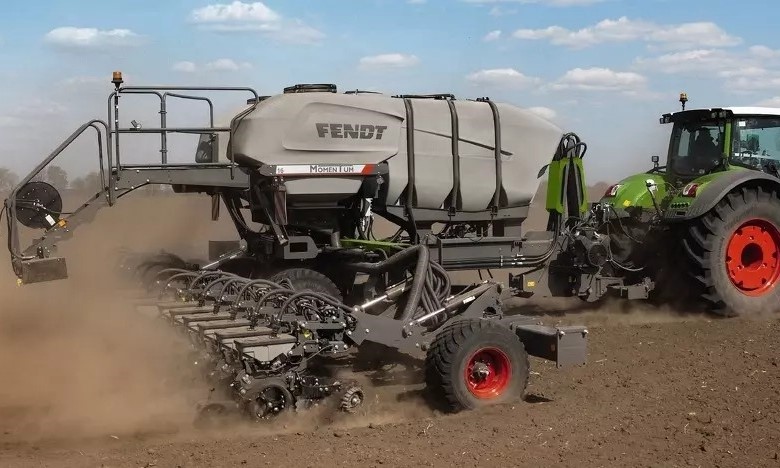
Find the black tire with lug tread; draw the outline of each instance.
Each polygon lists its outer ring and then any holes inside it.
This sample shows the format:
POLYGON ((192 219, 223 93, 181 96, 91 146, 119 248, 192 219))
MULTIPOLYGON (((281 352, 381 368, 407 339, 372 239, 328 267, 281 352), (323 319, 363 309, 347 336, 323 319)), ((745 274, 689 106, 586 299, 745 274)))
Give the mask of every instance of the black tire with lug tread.
POLYGON ((709 212, 690 226, 684 245, 691 262, 694 277, 701 288, 700 296, 712 311, 720 315, 729 317, 742 316, 777 310, 780 300, 780 201, 776 192, 759 187, 743 187, 728 194, 709 212))
POLYGON ((325 294, 333 297, 340 301, 344 301, 342 295, 339 289, 331 279, 321 273, 311 269, 305 268, 291 268, 279 272, 273 275, 269 280, 276 283, 284 279, 289 279, 296 291, 310 291, 325 294))
POLYGON ((284 381, 278 378, 271 378, 264 382, 256 389, 258 395, 254 395, 252 401, 248 402, 247 408, 251 419, 255 421, 261 421, 271 419, 281 414, 292 410, 295 404, 295 399, 284 381))
POLYGON ((425 365, 425 376, 427 389, 436 400, 446 403, 447 409, 454 412, 473 409, 491 405, 508 403, 522 397, 527 386, 529 375, 529 358, 522 342, 510 329, 495 322, 484 319, 463 319, 446 326, 437 334, 427 353, 425 365))

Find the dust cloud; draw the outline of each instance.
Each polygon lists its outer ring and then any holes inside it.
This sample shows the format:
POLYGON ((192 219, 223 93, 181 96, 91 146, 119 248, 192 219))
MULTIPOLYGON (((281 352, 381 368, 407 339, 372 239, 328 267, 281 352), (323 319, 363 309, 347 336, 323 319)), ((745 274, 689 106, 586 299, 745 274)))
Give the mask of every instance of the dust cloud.
POLYGON ((216 425, 216 432, 196 425, 196 404, 207 399, 211 390, 194 370, 187 341, 171 327, 135 312, 124 290, 128 286, 112 274, 118 248, 125 247, 135 251, 171 251, 193 261, 204 261, 208 239, 233 240, 236 234, 227 219, 211 222, 209 198, 181 196, 123 199, 116 208, 102 210, 93 222, 79 227, 72 239, 59 245, 59 254, 68 260, 69 278, 63 281, 17 286, 7 255, 0 256, 5 263, 0 266, 0 402, 0 433, 6 441, 24 441, 139 436, 193 437, 206 438, 251 430, 254 435, 353 427, 402 421, 423 414, 433 414, 419 395, 422 382, 418 372, 396 367, 388 381, 380 382, 379 372, 372 371, 362 383, 367 400, 358 414, 343 415, 327 406, 311 409, 302 417, 287 415, 269 425, 255 425, 230 417, 216 425))
MULTIPOLYGON (((146 198, 124 202, 122 208, 106 209, 93 222, 80 228, 72 240, 61 245, 60 252, 68 261, 70 277, 66 280, 18 287, 9 262, 0 265, 0 431, 7 439, 65 438, 134 433, 174 432, 192 426, 196 401, 208 398, 208 388, 196 377, 185 340, 168 326, 135 313, 128 298, 120 293, 121 283, 113 276, 114 254, 118 247, 152 251, 167 248, 178 250, 197 244, 203 252, 212 229, 208 224, 208 210, 200 210, 200 199, 167 199, 163 209, 153 209, 158 200, 146 198)), ((202 254, 192 247, 192 255, 202 254)))

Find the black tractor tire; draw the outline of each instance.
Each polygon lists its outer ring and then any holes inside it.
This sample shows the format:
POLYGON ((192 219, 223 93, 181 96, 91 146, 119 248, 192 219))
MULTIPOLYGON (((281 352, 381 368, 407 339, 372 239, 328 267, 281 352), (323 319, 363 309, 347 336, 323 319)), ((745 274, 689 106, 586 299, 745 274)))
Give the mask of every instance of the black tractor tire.
POLYGON ((288 279, 292 284, 296 291, 310 291, 331 296, 339 301, 343 301, 342 295, 339 289, 333 281, 323 274, 311 269, 305 268, 290 268, 276 273, 268 280, 277 283, 284 279, 288 279))
POLYGON ((476 409, 487 406, 512 402, 523 396, 528 382, 529 374, 529 358, 524 346, 516 334, 506 327, 487 319, 464 319, 445 326, 437 335, 427 352, 425 367, 425 377, 427 390, 436 403, 442 403, 445 410, 453 412, 476 409), (479 370, 483 371, 482 377, 477 374, 479 370))
POLYGON ((713 209, 690 225, 684 244, 692 267, 691 272, 701 287, 700 295, 709 310, 719 315, 727 317, 746 316, 773 311, 780 309, 780 202, 776 191, 758 187, 742 187, 726 195, 713 209))

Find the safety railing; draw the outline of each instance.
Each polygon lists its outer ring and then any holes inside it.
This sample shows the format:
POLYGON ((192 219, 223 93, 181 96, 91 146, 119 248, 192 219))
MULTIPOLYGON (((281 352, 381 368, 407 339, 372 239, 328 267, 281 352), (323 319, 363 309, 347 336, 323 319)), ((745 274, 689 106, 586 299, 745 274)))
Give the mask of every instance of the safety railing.
POLYGON ((97 135, 98 155, 101 188, 107 198, 109 204, 113 204, 112 193, 108 189, 109 181, 105 171, 106 163, 108 167, 112 167, 112 159, 110 148, 106 148, 106 162, 104 158, 103 131, 108 135, 108 124, 101 120, 93 120, 84 124, 75 131, 56 148, 24 178, 20 182, 12 191, 5 203, 8 222, 8 248, 13 260, 29 260, 36 257, 24 256, 19 251, 19 243, 17 221, 17 200, 19 191, 32 180, 67 148, 86 131, 91 128, 95 130, 97 135))
MULTIPOLYGON (((20 251, 19 242, 17 206, 19 192, 67 149, 70 145, 90 128, 97 132, 99 174, 102 194, 105 198, 108 206, 113 205, 118 197, 111 188, 122 176, 120 134, 160 134, 160 164, 129 164, 123 167, 134 169, 160 169, 181 168, 182 164, 170 164, 168 160, 168 136, 175 133, 186 134, 205 134, 228 133, 227 155, 228 163, 212 164, 195 164, 199 167, 217 166, 223 169, 228 165, 231 180, 233 179, 236 163, 232 151, 232 137, 244 118, 255 109, 260 101, 260 97, 254 89, 248 87, 146 86, 125 87, 121 72, 114 72, 112 79, 115 89, 108 98, 107 120, 92 120, 82 125, 60 144, 15 187, 5 202, 8 226, 8 249, 14 261, 32 260, 38 257, 28 255, 20 251), (121 128, 119 120, 119 100, 122 95, 150 95, 159 97, 160 128, 121 128), (168 127, 168 106, 170 98, 204 102, 208 107, 208 127, 168 127), (251 94, 252 99, 248 100, 246 108, 232 117, 229 127, 215 127, 214 102, 208 97, 189 94, 193 92, 239 92, 251 94)), ((83 209, 100 198, 99 194, 79 209, 83 209)), ((60 229, 56 224, 49 229, 60 229)), ((45 211, 45 207, 32 207, 41 209, 45 211)))
POLYGON ((168 165, 168 152, 167 139, 169 134, 174 133, 199 134, 212 133, 228 133, 227 157, 230 162, 230 173, 232 178, 235 165, 235 160, 231 151, 233 134, 243 119, 256 108, 260 100, 258 93, 254 89, 247 87, 216 87, 168 86, 158 87, 144 86, 124 87, 121 73, 115 72, 112 82, 116 89, 109 97, 108 102, 108 145, 112 147, 115 153, 117 175, 122 169, 120 144, 120 134, 160 134, 160 165, 147 165, 147 167, 164 168, 168 165), (119 122, 119 99, 122 94, 135 94, 156 95, 159 99, 160 128, 121 128, 119 122), (209 106, 209 127, 167 127, 168 98, 203 101, 209 106), (214 103, 207 97, 184 94, 180 92, 244 92, 252 95, 247 108, 232 117, 229 127, 215 127, 214 122, 214 103))

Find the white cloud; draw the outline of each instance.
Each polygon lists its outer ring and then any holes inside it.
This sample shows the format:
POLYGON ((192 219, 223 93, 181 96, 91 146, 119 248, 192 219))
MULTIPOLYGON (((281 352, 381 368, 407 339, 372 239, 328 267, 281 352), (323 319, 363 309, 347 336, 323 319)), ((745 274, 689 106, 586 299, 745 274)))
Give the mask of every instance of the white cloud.
POLYGON ((642 75, 632 72, 619 72, 606 68, 590 68, 586 69, 576 68, 566 72, 561 78, 551 85, 551 89, 560 90, 609 91, 617 91, 631 93, 635 93, 645 89, 648 80, 642 75))
POLYGON ((744 70, 741 74, 739 70, 734 70, 722 73, 721 76, 725 78, 724 88, 729 91, 739 93, 769 90, 776 90, 780 89, 780 71, 764 69, 759 67, 744 70))
POLYGON ((693 76, 710 76, 724 79, 723 87, 727 90, 733 92, 742 92, 780 88, 780 51, 774 50, 764 46, 753 46, 744 51, 731 51, 720 49, 698 49, 667 54, 651 58, 637 58, 634 65, 639 69, 648 70, 656 73, 675 74, 687 74, 693 76))
POLYGON ((195 63, 188 61, 183 61, 175 63, 171 68, 175 71, 186 73, 191 73, 195 72, 197 68, 195 63))
POLYGON ((143 37, 130 30, 124 29, 101 30, 94 28, 60 27, 50 31, 44 36, 44 40, 51 45, 64 48, 77 49, 105 49, 109 48, 134 46, 138 45, 143 41, 143 37))
POLYGON ((398 53, 390 53, 371 56, 361 58, 359 62, 360 68, 365 69, 405 68, 411 67, 417 65, 420 61, 417 56, 398 53))
POLYGON ((503 69, 490 69, 477 71, 467 76, 466 79, 475 84, 483 86, 488 86, 512 88, 521 88, 530 86, 541 82, 540 78, 531 77, 527 76, 520 72, 512 68, 505 68, 503 69))
POLYGON ((552 121, 556 118, 557 114, 555 110, 547 107, 537 106, 539 107, 531 107, 527 109, 529 111, 545 119, 552 121))
POLYGON ((319 43, 327 36, 317 29, 307 25, 301 21, 296 19, 296 20, 285 21, 279 29, 269 33, 269 37, 282 42, 297 44, 305 44, 310 45, 319 43))
POLYGON ((653 44, 659 44, 665 48, 676 49, 688 48, 694 45, 701 47, 722 47, 736 45, 741 43, 741 39, 728 34, 714 23, 706 22, 685 23, 676 25, 662 25, 642 20, 634 20, 623 16, 615 20, 611 19, 605 19, 593 25, 577 30, 572 30, 556 25, 540 29, 518 29, 512 34, 514 38, 525 40, 549 40, 552 44, 576 48, 583 48, 603 43, 617 42, 643 41, 653 44))
POLYGON ((423 4, 427 3, 427 0, 407 0, 407 3, 412 4, 423 4))
POLYGON ((710 72, 714 72, 735 67, 735 65, 740 68, 744 65, 744 60, 726 51, 718 49, 696 49, 682 52, 671 53, 648 59, 642 58, 637 58, 634 63, 640 68, 668 74, 687 73, 691 72, 696 73, 705 71, 710 72), (734 60, 738 60, 739 64, 735 63, 734 60))
POLYGON ((503 32, 499 30, 495 30, 488 33, 483 37, 483 41, 487 42, 491 42, 500 39, 502 33, 503 32))
POLYGON ((287 19, 261 2, 247 3, 235 1, 229 4, 213 4, 193 10, 190 14, 190 20, 206 30, 227 33, 253 32, 265 35, 272 39, 284 42, 303 44, 314 44, 320 42, 325 36, 322 32, 297 19, 287 19))
POLYGON ((242 69, 246 69, 251 68, 251 64, 244 62, 238 63, 231 59, 223 58, 208 63, 204 66, 207 70, 216 71, 236 71, 242 69))
POLYGON ((765 59, 780 58, 780 50, 772 49, 766 46, 762 45, 753 45, 748 50, 751 55, 760 58, 765 59))
POLYGON ((251 64, 247 62, 236 62, 235 60, 227 58, 222 58, 203 64, 202 66, 190 61, 183 61, 175 63, 172 67, 173 70, 184 73, 194 73, 202 70, 211 71, 235 71, 252 68, 251 64))
POLYGON ((757 106, 766 107, 775 107, 780 108, 780 96, 775 96, 775 97, 763 100, 756 103, 757 106))
POLYGON ((271 23, 281 21, 281 16, 269 8, 261 2, 250 3, 244 3, 240 1, 235 1, 230 4, 216 4, 210 5, 194 10, 191 14, 193 21, 200 23, 239 23, 243 22, 254 23, 271 23))
POLYGON ((490 8, 488 13, 490 16, 497 17, 512 15, 518 13, 518 9, 506 9, 496 5, 490 8))
POLYGON ((724 78, 762 78, 767 76, 770 72, 764 68, 751 66, 737 69, 728 69, 718 72, 718 76, 724 78))
POLYGON ((551 26, 541 29, 519 29, 512 34, 514 38, 528 40, 540 40, 545 39, 556 45, 562 45, 577 48, 586 47, 605 42, 620 42, 636 40, 653 30, 653 25, 647 22, 631 20, 624 16, 616 20, 606 19, 594 25, 574 31, 558 26, 551 26))
POLYGON ((731 35, 727 33, 715 23, 709 22, 692 22, 675 25, 670 25, 662 26, 648 35, 646 39, 649 41, 661 43, 670 48, 679 49, 684 49, 692 47, 725 47, 734 46, 742 43, 742 39, 731 35))

